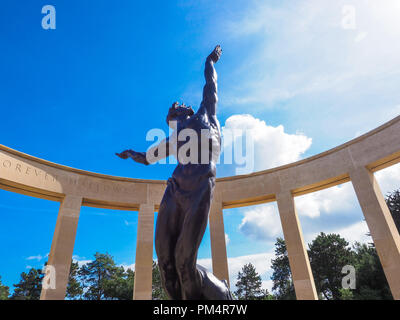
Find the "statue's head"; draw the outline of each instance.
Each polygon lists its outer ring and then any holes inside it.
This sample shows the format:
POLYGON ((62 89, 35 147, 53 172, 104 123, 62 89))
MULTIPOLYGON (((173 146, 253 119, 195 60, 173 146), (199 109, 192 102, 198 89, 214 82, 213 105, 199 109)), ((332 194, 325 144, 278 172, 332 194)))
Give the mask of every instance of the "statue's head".
POLYGON ((170 108, 169 109, 166 120, 168 125, 170 126, 170 122, 174 121, 178 122, 186 119, 194 114, 194 111, 191 106, 187 106, 182 103, 180 106, 178 102, 174 102, 170 108))

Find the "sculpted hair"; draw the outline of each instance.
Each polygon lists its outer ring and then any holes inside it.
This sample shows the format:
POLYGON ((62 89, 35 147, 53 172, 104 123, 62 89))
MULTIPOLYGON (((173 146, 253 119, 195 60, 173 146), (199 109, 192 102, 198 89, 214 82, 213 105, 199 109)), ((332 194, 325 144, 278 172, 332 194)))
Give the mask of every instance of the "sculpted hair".
POLYGON ((169 124, 169 122, 174 120, 177 117, 182 114, 189 115, 187 116, 192 116, 194 113, 194 111, 191 106, 186 106, 183 104, 179 105, 179 103, 178 102, 174 102, 170 108, 167 115, 166 120, 167 124, 169 124))

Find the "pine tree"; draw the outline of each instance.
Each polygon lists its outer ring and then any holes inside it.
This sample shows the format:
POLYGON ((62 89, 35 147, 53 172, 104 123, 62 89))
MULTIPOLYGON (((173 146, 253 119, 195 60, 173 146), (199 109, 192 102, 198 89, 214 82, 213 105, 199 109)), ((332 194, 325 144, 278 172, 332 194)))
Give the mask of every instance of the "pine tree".
POLYGON ((263 290, 261 286, 262 286, 261 276, 257 273, 255 267, 251 263, 247 263, 249 264, 244 265, 241 271, 239 271, 236 284, 237 289, 235 292, 235 294, 239 300, 251 300, 262 299, 269 294, 268 293, 267 290, 263 290))
POLYGON ((11 299, 16 300, 39 300, 41 292, 42 284, 42 280, 44 276, 39 269, 31 268, 28 273, 22 272, 20 281, 18 284, 14 284, 15 289, 11 299))
POLYGON ((113 289, 113 285, 109 282, 114 278, 116 273, 123 273, 116 265, 111 255, 107 254, 103 254, 96 252, 95 255, 95 260, 92 261, 84 265, 80 268, 79 273, 80 279, 84 288, 84 292, 83 297, 88 300, 92 300, 113 299, 113 297, 110 297, 110 293, 113 289))
POLYGON ((110 278, 104 281, 104 295, 105 299, 120 300, 132 300, 133 298, 134 274, 134 272, 130 269, 125 270, 122 266, 116 268, 110 278))
POLYGON ((330 300, 332 299, 337 300, 341 299, 341 292, 340 292, 343 275, 341 272, 343 267, 346 265, 353 265, 353 253, 349 247, 349 243, 337 234, 326 234, 322 232, 309 245, 309 249, 308 253, 317 291, 326 299, 330 300))
POLYGON ((370 246, 356 242, 353 246, 355 252, 354 259, 354 266, 356 270, 356 287, 353 291, 354 300, 392 300, 393 298, 389 287, 381 264, 375 248, 374 246, 370 246))
POLYGON ((289 262, 285 241, 281 238, 277 238, 275 245, 275 259, 271 260, 273 273, 271 277, 273 284, 272 290, 274 291, 276 299, 281 300, 292 300, 296 299, 289 262))
POLYGON ((77 262, 72 261, 71 264, 69 278, 66 295, 66 298, 71 299, 79 298, 83 293, 83 289, 81 284, 78 279, 79 273, 79 266, 77 262))
POLYGON ((1 275, 0 278, 0 300, 7 300, 9 297, 9 287, 4 285, 3 284, 1 280, 1 275))

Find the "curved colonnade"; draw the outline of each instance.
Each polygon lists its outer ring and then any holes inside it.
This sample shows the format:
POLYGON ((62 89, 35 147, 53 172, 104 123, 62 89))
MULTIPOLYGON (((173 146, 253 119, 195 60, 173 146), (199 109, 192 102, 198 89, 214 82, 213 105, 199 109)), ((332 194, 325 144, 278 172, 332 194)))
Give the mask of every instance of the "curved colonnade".
MULTIPOLYGON (((361 136, 335 148, 303 160, 279 167, 250 174, 217 179, 214 198, 209 218, 213 273, 220 279, 229 279, 222 209, 246 206, 277 201, 279 212, 297 298, 302 299, 318 299, 308 257, 293 197, 313 192, 351 181, 367 223, 394 298, 400 300, 400 236, 396 228, 374 175, 374 172, 400 162, 400 116, 361 136)), ((41 299, 64 299, 81 206, 89 206, 111 209, 139 211, 135 268, 134 299, 151 299, 154 215, 162 198, 167 182, 159 180, 145 180, 111 176, 80 170, 49 162, 0 145, 0 189, 60 202, 60 207, 48 261, 56 270, 56 289, 42 288, 41 299)))

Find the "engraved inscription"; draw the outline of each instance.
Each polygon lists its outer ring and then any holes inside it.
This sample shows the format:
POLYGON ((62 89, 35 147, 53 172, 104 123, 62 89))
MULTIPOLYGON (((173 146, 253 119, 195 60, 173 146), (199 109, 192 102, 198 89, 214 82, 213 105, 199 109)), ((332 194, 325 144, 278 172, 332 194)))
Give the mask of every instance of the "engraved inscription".
POLYGON ((133 194, 137 194, 141 187, 134 183, 123 183, 124 185, 120 183, 111 181, 103 182, 99 179, 93 179, 82 176, 66 174, 67 175, 50 173, 44 170, 35 167, 14 159, 2 159, 0 154, 0 168, 21 175, 32 176, 41 180, 39 181, 50 183, 59 183, 62 185, 68 185, 72 187, 97 193, 104 192, 104 193, 133 194))

